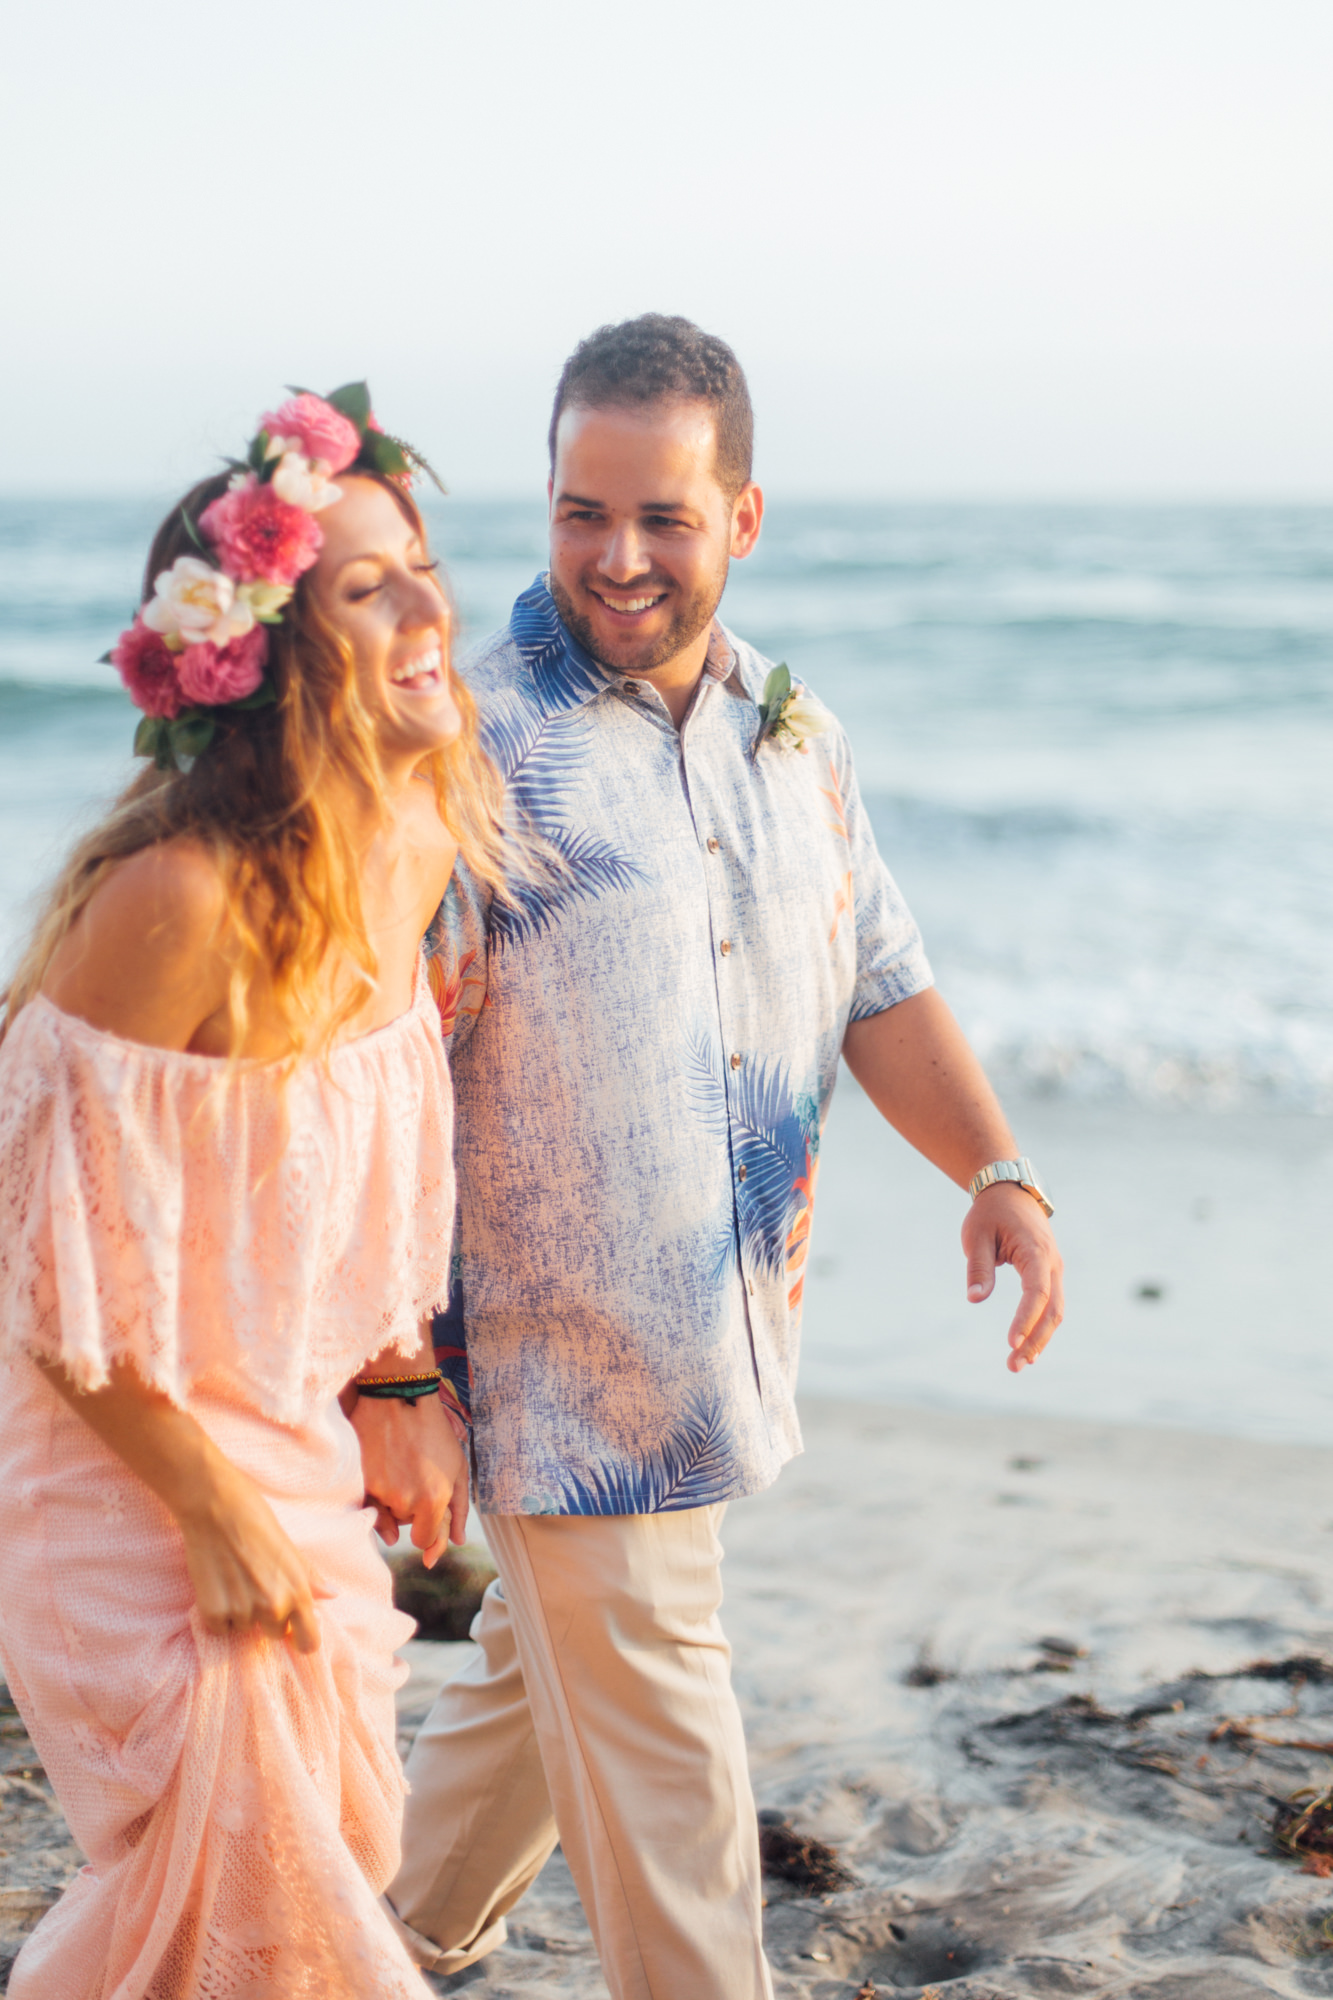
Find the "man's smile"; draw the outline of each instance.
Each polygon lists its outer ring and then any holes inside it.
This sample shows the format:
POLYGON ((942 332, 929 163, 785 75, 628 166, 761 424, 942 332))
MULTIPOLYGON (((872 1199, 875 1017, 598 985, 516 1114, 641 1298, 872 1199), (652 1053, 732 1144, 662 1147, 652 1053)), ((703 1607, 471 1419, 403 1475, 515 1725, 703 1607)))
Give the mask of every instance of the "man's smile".
POLYGON ((631 620, 643 616, 665 600, 667 592, 645 593, 633 595, 612 595, 603 591, 589 588, 589 594, 616 617, 631 620))

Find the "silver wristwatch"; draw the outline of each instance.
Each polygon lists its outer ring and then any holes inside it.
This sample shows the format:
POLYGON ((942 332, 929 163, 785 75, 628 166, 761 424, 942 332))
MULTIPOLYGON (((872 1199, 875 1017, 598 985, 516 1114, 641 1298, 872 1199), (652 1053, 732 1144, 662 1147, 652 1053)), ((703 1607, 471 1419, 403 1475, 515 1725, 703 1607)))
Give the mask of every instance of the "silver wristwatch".
POLYGON ((1017 1159, 996 1161, 982 1168, 972 1179, 969 1185, 969 1193, 973 1201, 986 1188, 997 1182, 1006 1181, 1019 1185, 1037 1201, 1047 1217, 1053 1215, 1053 1207, 1040 1184, 1031 1162, 1025 1157, 1017 1159))

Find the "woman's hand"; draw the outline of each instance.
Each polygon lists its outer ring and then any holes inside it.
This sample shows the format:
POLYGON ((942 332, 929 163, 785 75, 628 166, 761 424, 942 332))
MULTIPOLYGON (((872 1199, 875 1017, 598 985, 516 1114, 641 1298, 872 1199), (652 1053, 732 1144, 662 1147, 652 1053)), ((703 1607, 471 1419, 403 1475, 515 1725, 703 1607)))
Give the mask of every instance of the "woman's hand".
POLYGON ((182 1530, 188 1568, 206 1629, 215 1635, 259 1629, 272 1638, 289 1638, 299 1652, 312 1653, 321 1644, 313 1599, 332 1594, 320 1586, 254 1481, 227 1459, 192 1417, 143 1380, 129 1363, 114 1362, 107 1386, 92 1392, 77 1390, 63 1365, 39 1358, 36 1363, 60 1396, 164 1503, 182 1530))
MULTIPOLYGON (((360 1441, 366 1504, 376 1509, 376 1531, 391 1546, 398 1541, 400 1524, 411 1523, 411 1538, 429 1569, 452 1541, 461 1546, 465 1541, 469 1499, 468 1467, 465 1454, 439 1396, 431 1393, 412 1402, 401 1398, 359 1396, 353 1381, 340 1399, 360 1441)), ((365 1377, 421 1375, 436 1368, 431 1319, 420 1321, 416 1354, 406 1357, 392 1345, 366 1361, 360 1371, 365 1377)))
POLYGON ((187 1564, 206 1631, 218 1636, 258 1629, 273 1639, 289 1639, 299 1653, 314 1653, 320 1646, 320 1634, 313 1599, 332 1594, 321 1587, 303 1556, 282 1529, 265 1497, 247 1476, 223 1460, 221 1474, 208 1481, 195 1501, 186 1501, 177 1517, 184 1537, 187 1564))
POLYGON ((451 1540, 461 1546, 465 1540, 468 1509, 468 1471, 464 1453, 438 1397, 432 1394, 412 1404, 397 1398, 358 1398, 350 1417, 360 1439, 366 1502, 377 1509, 376 1531, 391 1546, 399 1539, 399 1524, 411 1523, 411 1540, 422 1552, 425 1565, 432 1568, 451 1540))

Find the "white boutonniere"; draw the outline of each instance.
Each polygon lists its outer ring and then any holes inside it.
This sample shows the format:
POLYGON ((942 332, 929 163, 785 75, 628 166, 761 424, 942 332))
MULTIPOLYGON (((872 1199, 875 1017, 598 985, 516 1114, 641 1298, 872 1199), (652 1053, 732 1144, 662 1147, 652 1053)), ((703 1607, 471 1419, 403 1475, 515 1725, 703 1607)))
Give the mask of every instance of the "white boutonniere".
POLYGON ((790 672, 784 662, 771 671, 766 680, 759 709, 760 723, 752 756, 757 759, 760 748, 770 739, 779 750, 807 752, 809 739, 826 732, 830 722, 828 711, 807 689, 793 686, 790 672))

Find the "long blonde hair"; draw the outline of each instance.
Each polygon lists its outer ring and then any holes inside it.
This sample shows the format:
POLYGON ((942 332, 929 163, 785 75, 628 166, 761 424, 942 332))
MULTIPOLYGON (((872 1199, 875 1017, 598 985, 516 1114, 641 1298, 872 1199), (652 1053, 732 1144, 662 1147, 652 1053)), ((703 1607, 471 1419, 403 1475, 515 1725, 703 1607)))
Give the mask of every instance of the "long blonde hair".
MULTIPOLYGON (((329 795, 331 778, 350 779, 383 806, 387 805, 372 719, 359 696, 350 646, 317 606, 303 578, 279 626, 270 630, 269 669, 278 699, 268 708, 217 711, 213 742, 186 770, 148 768, 136 777, 102 821, 76 846, 57 879, 9 988, 3 1031, 40 988, 54 954, 115 864, 157 843, 188 837, 209 851, 223 886, 227 922, 235 940, 229 994, 233 1056, 244 1040, 260 985, 281 1023, 281 1061, 325 1051, 361 1004, 378 968, 361 909, 357 854, 329 795), (331 957, 360 974, 331 1005, 328 972, 331 957)), ((480 743, 476 705, 457 678, 453 689, 464 726, 456 740, 424 759, 441 818, 474 876, 501 896, 515 855, 502 830, 503 783, 480 743)), ((154 579, 180 556, 197 552, 186 525, 227 488, 227 473, 199 483, 167 517, 156 534, 145 570, 144 602, 153 595, 154 579)), ((391 480, 357 471, 383 485, 425 544, 425 525, 413 498, 391 480)))

